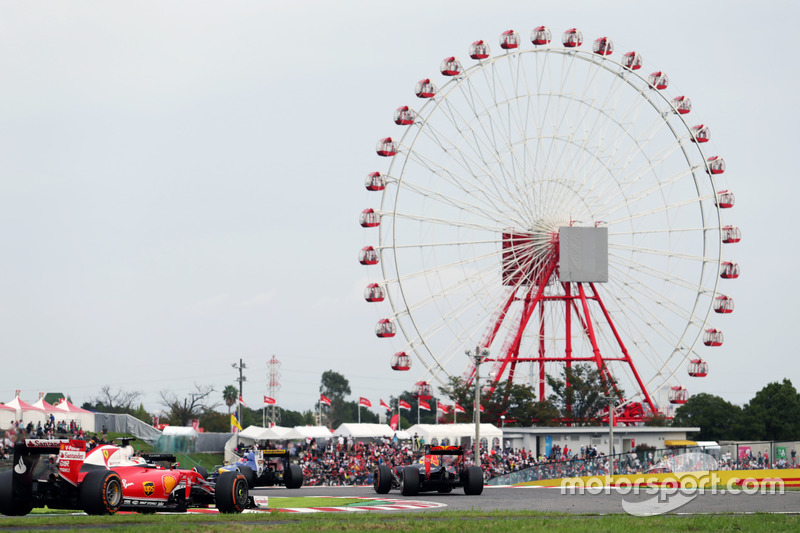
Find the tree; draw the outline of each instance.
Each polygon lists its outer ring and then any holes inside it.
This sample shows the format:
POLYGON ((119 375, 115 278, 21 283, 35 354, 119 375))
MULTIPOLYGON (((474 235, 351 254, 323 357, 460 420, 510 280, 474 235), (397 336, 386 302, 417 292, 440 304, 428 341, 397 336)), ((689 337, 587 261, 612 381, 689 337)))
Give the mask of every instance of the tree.
POLYGON ((610 396, 613 401, 621 400, 625 395, 614 379, 602 376, 599 370, 587 364, 579 364, 564 369, 562 379, 558 379, 548 376, 547 381, 553 392, 549 399, 552 404, 558 411, 562 419, 571 421, 572 424, 580 426, 591 425, 600 425, 604 410, 608 405, 610 396))
POLYGON ((752 440, 795 440, 800 439, 800 396, 790 380, 784 378, 781 383, 776 382, 770 383, 759 391, 743 408, 740 438, 752 440))
POLYGON ((742 411, 740 407, 730 403, 718 396, 705 393, 698 393, 689 397, 686 402, 675 410, 672 425, 679 427, 697 427, 701 428, 699 432, 690 434, 692 439, 710 441, 733 440, 737 438, 736 429, 740 422, 742 411))
POLYGON ((239 392, 237 388, 233 385, 227 385, 223 390, 222 394, 224 402, 228 408, 228 414, 230 418, 231 410, 232 406, 237 402, 239 396, 239 392))
POLYGON ((101 412, 112 413, 133 414, 136 409, 132 406, 143 394, 139 391, 125 391, 121 389, 114 391, 107 385, 102 387, 98 395, 91 398, 89 402, 85 402, 83 408, 101 412))
POLYGON ((210 396, 214 391, 213 386, 202 386, 195 384, 195 391, 189 393, 186 397, 180 398, 172 391, 161 391, 160 394, 162 403, 166 409, 165 415, 169 423, 173 425, 188 426, 193 419, 199 419, 204 412, 214 409, 219 404, 212 404, 208 401, 210 396))
POLYGON ((329 419, 329 427, 336 427, 345 421, 346 410, 344 406, 345 400, 343 398, 351 393, 349 382, 342 374, 331 370, 327 370, 321 375, 320 393, 331 400, 328 413, 329 419))

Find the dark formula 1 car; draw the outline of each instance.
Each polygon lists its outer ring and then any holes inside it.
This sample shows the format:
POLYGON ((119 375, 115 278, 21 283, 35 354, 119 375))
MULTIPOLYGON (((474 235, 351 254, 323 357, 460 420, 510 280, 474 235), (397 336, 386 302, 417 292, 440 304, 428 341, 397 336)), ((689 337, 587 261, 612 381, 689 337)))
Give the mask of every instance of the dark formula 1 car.
POLYGON ((123 445, 102 445, 87 451, 85 440, 62 440, 28 439, 14 445, 14 465, 11 470, 0 472, 0 513, 13 516, 27 515, 35 507, 46 506, 53 509, 81 509, 91 515, 113 514, 120 510, 151 512, 160 511, 183 511, 191 507, 207 507, 215 504, 219 512, 228 513, 240 512, 252 505, 245 477, 238 472, 226 473, 209 482, 199 471, 178 469, 173 454, 153 454, 136 457, 128 439, 123 439, 123 445), (170 462, 169 468, 157 463, 170 462))
POLYGON ((235 464, 216 467, 211 479, 226 472, 241 472, 245 477, 250 488, 256 487, 282 485, 290 489, 300 488, 303 483, 303 472, 299 466, 290 463, 290 454, 288 450, 276 449, 250 450, 235 464))
POLYGON ((374 490, 380 494, 387 494, 392 488, 399 489, 404 496, 413 496, 420 492, 433 491, 448 493, 454 488, 463 487, 466 495, 480 495, 483 490, 483 473, 480 467, 464 465, 464 452, 461 446, 426 446, 424 454, 417 463, 407 466, 401 466, 393 469, 385 465, 379 465, 374 474, 374 490))

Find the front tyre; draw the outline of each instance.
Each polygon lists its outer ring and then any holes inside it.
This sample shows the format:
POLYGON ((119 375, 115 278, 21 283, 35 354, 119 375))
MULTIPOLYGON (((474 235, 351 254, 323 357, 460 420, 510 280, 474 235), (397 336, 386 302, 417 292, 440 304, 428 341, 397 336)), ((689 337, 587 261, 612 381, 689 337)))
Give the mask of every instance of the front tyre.
POLYGON ((78 488, 78 498, 79 506, 89 515, 108 515, 115 514, 122 505, 123 497, 123 490, 121 478, 116 472, 108 470, 96 470, 88 473, 78 488))
POLYGON ((483 481, 483 472, 481 468, 477 466, 469 466, 465 472, 466 478, 464 486, 465 495, 481 495, 484 486, 483 481))
POLYGON ((303 483, 303 472, 300 466, 294 464, 290 464, 287 469, 284 473, 284 484, 287 489, 297 489, 301 487, 303 483))
POLYGON ((392 473, 390 468, 385 465, 378 465, 378 466, 374 473, 373 482, 375 492, 379 494, 388 494, 392 485, 392 473))
POLYGON ((404 496, 414 496, 419 493, 420 483, 420 473, 418 468, 413 466, 407 466, 402 470, 401 485, 401 494, 404 496))
POLYGON ((240 513, 248 507, 249 499, 248 483, 244 476, 241 472, 223 472, 217 479, 215 485, 215 500, 216 506, 220 513, 240 513))

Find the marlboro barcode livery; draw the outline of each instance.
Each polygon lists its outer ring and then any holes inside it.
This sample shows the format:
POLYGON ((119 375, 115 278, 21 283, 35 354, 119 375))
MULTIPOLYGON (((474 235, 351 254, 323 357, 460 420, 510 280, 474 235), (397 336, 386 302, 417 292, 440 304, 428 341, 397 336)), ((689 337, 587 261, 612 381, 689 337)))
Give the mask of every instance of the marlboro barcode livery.
POLYGON ((133 447, 128 444, 134 438, 124 438, 121 445, 102 445, 87 451, 86 441, 61 439, 28 439, 14 445, 14 468, 0 473, 0 513, 12 516, 28 515, 33 508, 46 506, 52 509, 81 509, 91 515, 113 514, 120 510, 143 511, 182 511, 196 507, 214 507, 224 513, 238 513, 252 505, 245 476, 238 472, 224 473, 212 481, 207 480, 205 470, 201 467, 191 470, 179 469, 173 454, 144 454, 135 457, 133 447))

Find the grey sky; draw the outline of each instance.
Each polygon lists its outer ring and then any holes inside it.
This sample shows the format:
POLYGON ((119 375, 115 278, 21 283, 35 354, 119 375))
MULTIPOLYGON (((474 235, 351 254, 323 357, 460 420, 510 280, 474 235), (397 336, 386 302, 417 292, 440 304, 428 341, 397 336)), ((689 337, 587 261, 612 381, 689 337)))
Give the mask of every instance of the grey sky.
POLYGON ((391 348, 372 333, 377 314, 361 297, 367 274, 355 259, 368 237, 358 225, 358 213, 375 202, 362 187, 365 173, 384 167, 373 151, 378 138, 393 133, 392 111, 412 99, 415 81, 437 74, 442 57, 462 55, 476 38, 495 44, 502 30, 517 29, 525 42, 533 26, 548 24, 557 39, 565 28, 580 27, 588 44, 605 34, 622 50, 637 49, 650 67, 668 72, 672 85, 691 97, 697 119, 713 127, 715 149, 727 162, 726 184, 737 194, 734 220, 744 234, 734 254, 743 271, 733 292, 737 311, 725 319, 726 344, 708 357, 710 377, 687 384, 692 392, 708 392, 742 404, 767 383, 787 377, 800 386, 794 335, 798 290, 794 284, 797 181, 792 163, 798 139, 796 94, 800 69, 792 47, 795 32, 781 23, 797 19, 798 7, 790 2, 540 2, 414 1, 396 2, 352 1, 146 1, 142 2, 44 1, 0 3, 0 170, 0 244, 4 253, 0 268, 0 401, 10 401, 16 388, 33 401, 39 391, 64 391, 79 405, 105 385, 144 392, 145 407, 157 409, 159 390, 189 391, 194 383, 222 388, 237 377, 230 364, 242 357, 248 366, 245 400, 255 407, 266 390, 266 362, 274 353, 282 363, 280 405, 297 411, 313 408, 322 371, 337 370, 349 378, 354 395, 377 401, 411 388, 415 376, 395 373, 387 366, 391 348))

